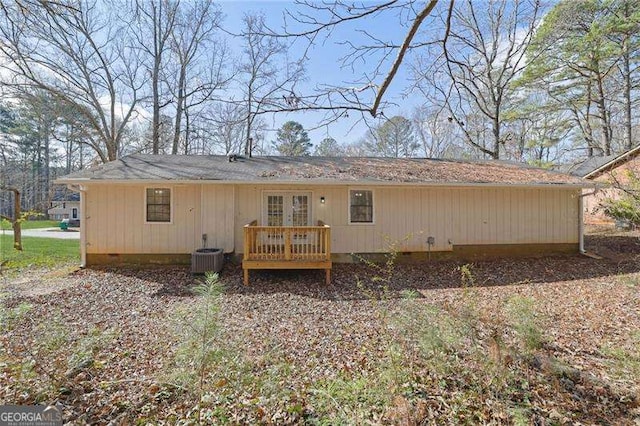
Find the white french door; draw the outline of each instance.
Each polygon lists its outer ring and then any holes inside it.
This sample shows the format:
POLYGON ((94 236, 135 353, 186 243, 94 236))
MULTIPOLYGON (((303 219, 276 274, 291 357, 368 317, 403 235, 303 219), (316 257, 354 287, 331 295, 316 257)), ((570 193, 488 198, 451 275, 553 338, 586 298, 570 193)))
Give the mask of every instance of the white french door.
POLYGON ((311 223, 311 192, 265 192, 263 202, 263 223, 267 226, 309 226, 311 223))

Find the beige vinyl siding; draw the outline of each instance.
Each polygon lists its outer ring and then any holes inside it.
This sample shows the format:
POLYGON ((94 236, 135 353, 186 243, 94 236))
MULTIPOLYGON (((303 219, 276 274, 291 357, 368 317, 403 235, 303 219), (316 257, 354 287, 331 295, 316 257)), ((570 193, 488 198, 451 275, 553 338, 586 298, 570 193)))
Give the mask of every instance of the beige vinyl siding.
POLYGON ((263 221, 263 192, 294 191, 310 193, 312 225, 321 220, 332 227, 332 251, 336 253, 371 252, 388 251, 394 242, 398 251, 427 251, 427 237, 434 236, 434 251, 451 251, 454 245, 567 243, 579 243, 579 189, 546 188, 430 187, 344 185, 338 186, 276 185, 168 184, 150 187, 169 187, 172 191, 172 223, 145 223, 145 185, 131 184, 89 184, 86 193, 86 227, 87 253, 115 253, 189 253, 202 245, 202 234, 207 233, 207 247, 222 247, 227 252, 243 252, 243 226, 253 220, 263 221), (368 189, 374 192, 374 224, 349 224, 349 189, 368 189), (320 197, 325 197, 325 204, 320 204, 320 197))
POLYGON ((234 212, 235 204, 234 200, 235 186, 228 185, 202 184, 202 232, 199 234, 207 234, 207 246, 213 248, 223 248, 226 253, 234 251, 234 212))
POLYGON ((253 220, 262 221, 262 191, 287 191, 296 190, 312 192, 312 221, 322 220, 332 227, 332 251, 336 253, 369 252, 387 251, 394 242, 398 251, 428 251, 427 238, 433 236, 436 243, 430 248, 435 251, 451 251, 454 245, 563 243, 577 243, 579 238, 578 213, 579 190, 560 189, 457 187, 430 188, 420 187, 324 186, 309 187, 305 186, 241 185, 237 187, 235 245, 238 252, 242 251, 243 225, 253 220), (349 224, 349 188, 374 190, 374 224, 349 224), (321 196, 325 197, 325 205, 319 202, 321 196))
POLYGON ((504 189, 497 188, 480 190, 472 189, 455 189, 450 192, 454 199, 452 239, 455 245, 480 244, 567 243, 577 243, 579 238, 579 190, 545 189, 504 189))
POLYGON ((135 253, 189 253, 202 246, 202 233, 208 233, 208 247, 221 246, 227 251, 233 251, 233 186, 209 185, 175 185, 171 184, 137 185, 100 185, 89 185, 86 195, 86 225, 87 253, 116 253, 120 254, 135 253), (146 187, 166 187, 172 190, 172 214, 171 223, 146 223, 145 218, 146 202, 145 193, 146 187))

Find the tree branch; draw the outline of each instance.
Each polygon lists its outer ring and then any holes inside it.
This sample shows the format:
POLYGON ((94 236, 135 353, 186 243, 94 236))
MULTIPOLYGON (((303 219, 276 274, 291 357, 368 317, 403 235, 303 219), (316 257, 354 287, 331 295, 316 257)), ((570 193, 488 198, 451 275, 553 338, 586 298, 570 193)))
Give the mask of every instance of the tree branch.
POLYGON ((370 112, 373 117, 377 117, 377 111, 383 96, 397 72, 403 60, 408 47, 409 47, 418 29, 424 20, 431 12, 437 3, 438 0, 431 0, 427 5, 416 17, 398 53, 398 55, 391 69, 379 89, 370 112))

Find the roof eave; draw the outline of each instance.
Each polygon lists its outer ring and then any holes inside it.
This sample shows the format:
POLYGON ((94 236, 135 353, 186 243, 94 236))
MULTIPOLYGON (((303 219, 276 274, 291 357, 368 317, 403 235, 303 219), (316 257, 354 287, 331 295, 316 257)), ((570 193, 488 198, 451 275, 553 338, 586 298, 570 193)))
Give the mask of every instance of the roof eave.
POLYGON ((260 185, 287 185, 302 186, 307 185, 330 186, 419 186, 446 187, 508 187, 531 188, 548 188, 555 187, 580 189, 581 188, 593 188, 599 185, 595 183, 587 182, 582 183, 556 182, 545 183, 541 182, 520 183, 498 182, 408 182, 364 180, 326 180, 310 179, 293 181, 289 180, 203 180, 139 179, 104 179, 76 178, 72 179, 58 178, 55 183, 76 185, 99 184, 143 184, 147 185, 164 184, 185 185, 189 184, 260 185))
POLYGON ((591 179, 596 177, 606 172, 610 167, 614 166, 624 160, 627 160, 627 158, 632 159, 636 154, 640 153, 640 145, 627 151, 592 171, 583 176, 584 179, 591 179))

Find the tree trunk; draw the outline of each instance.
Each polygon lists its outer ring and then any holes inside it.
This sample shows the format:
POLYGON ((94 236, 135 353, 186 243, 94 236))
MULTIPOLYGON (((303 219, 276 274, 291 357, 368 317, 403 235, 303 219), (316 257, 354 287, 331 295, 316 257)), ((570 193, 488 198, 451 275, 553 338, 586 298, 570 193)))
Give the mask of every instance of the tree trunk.
POLYGON ((107 157, 106 159, 101 157, 101 158, 105 163, 109 161, 115 161, 117 158, 117 149, 118 145, 117 141, 114 140, 116 136, 111 136, 111 140, 107 141, 107 157))
MULTIPOLYGON (((195 149, 191 149, 191 142, 189 137, 190 121, 188 110, 184 110, 185 120, 185 136, 184 151, 184 155, 188 155, 191 153, 196 155, 199 154, 198 149, 198 145, 196 143, 195 149)), ((204 149, 200 153, 200 154, 204 154, 204 149)))
MULTIPOLYGON (((185 151, 188 153, 189 148, 190 144, 190 127, 191 123, 189 114, 187 109, 184 110, 185 120, 185 151)), ((204 150, 203 148, 202 152, 203 156, 205 154, 204 150)))
POLYGON ((494 137, 493 148, 491 155, 492 159, 497 160, 500 158, 500 145, 501 141, 500 139, 501 135, 501 131, 499 119, 499 107, 497 103, 495 111, 495 117, 492 124, 494 137))
POLYGON ((21 232, 21 205, 20 192, 17 188, 2 187, 1 190, 9 191, 14 193, 14 211, 13 218, 2 216, 3 219, 9 220, 12 224, 13 231, 14 237, 14 249, 22 251, 21 232))
POLYGON ((35 165, 36 163, 36 170, 34 175, 34 179, 32 183, 32 190, 34 195, 33 202, 27 209, 40 209, 43 201, 43 180, 44 170, 43 151, 44 153, 43 143, 45 131, 45 126, 42 120, 38 121, 37 135, 36 158, 35 165))
POLYGON ((49 219, 47 206, 49 201, 50 177, 50 135, 52 124, 48 119, 45 124, 44 145, 43 147, 44 151, 44 166, 42 187, 43 195, 42 211, 41 212, 45 215, 45 219, 49 219))
MULTIPOLYGON (((65 169, 65 173, 68 174, 71 172, 71 168, 73 151, 73 142, 68 137, 65 143, 66 147, 65 169)), ((69 134, 69 126, 67 126, 67 134, 69 134)))
POLYGON ((12 225, 13 229, 14 237, 14 249, 21 251, 23 250, 22 246, 21 235, 21 220, 20 222, 21 207, 20 192, 16 189, 11 189, 14 193, 14 220, 12 225))
MULTIPOLYGON (((587 143, 588 157, 593 157, 595 153, 594 152, 594 148, 596 147, 596 143, 591 125, 591 108, 593 101, 593 94, 592 82, 590 78, 587 85, 587 92, 584 125, 581 125, 582 132, 586 142, 587 143)), ((580 124, 580 118, 577 110, 572 111, 576 117, 577 123, 580 124)))
POLYGON ((159 92, 159 77, 160 61, 158 56, 155 56, 152 79, 152 88, 153 108, 152 151, 153 154, 159 154, 160 136, 160 115, 159 92))
POLYGON ((623 89, 624 93, 625 123, 625 147, 627 150, 631 149, 633 145, 632 134, 632 109, 631 86, 632 86, 631 79, 630 54, 629 49, 629 36, 626 36, 623 42, 623 81, 624 85, 623 89))
POLYGON ((594 60, 594 72, 596 80, 598 93, 598 98, 596 102, 600 119, 602 135, 602 147, 605 156, 611 155, 611 132, 607 110, 605 101, 605 97, 603 79, 604 78, 599 71, 599 63, 594 60))
POLYGON ((248 156, 249 157, 251 157, 252 152, 251 152, 253 147, 251 147, 251 123, 252 119, 251 114, 251 101, 249 100, 248 104, 247 119, 246 134, 246 138, 244 154, 248 156))
POLYGON ((179 80, 178 85, 178 92, 176 102, 176 112, 174 134, 172 148, 172 154, 178 154, 179 143, 181 130, 181 123, 184 105, 185 82, 186 78, 185 75, 186 71, 184 67, 181 67, 179 80))

